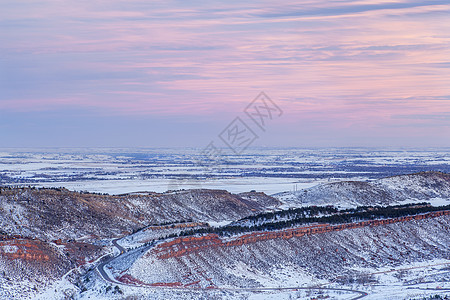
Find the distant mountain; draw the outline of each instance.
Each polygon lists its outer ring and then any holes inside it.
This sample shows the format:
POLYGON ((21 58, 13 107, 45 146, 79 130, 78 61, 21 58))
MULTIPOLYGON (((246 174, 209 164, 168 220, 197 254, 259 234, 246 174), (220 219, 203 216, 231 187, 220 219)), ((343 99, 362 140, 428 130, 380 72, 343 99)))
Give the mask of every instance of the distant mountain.
POLYGON ((407 175, 402 175, 384 178, 368 182, 352 181, 346 181, 324 184, 295 192, 285 192, 274 195, 277 199, 294 206, 304 206, 315 205, 319 206, 328 205, 335 205, 344 207, 351 206, 380 205, 391 205, 409 202, 435 202, 439 204, 450 204, 450 174, 438 172, 424 172, 407 175))
POLYGON ((87 236, 98 238, 113 237, 152 224, 180 221, 191 219, 195 221, 220 221, 237 219, 263 211, 268 206, 280 205, 279 201, 262 193, 247 193, 240 196, 221 190, 196 190, 176 191, 159 194, 155 193, 138 195, 134 194, 115 196, 73 192, 65 189, 4 188, 0 188, 0 230, 6 234, 37 238, 44 240, 65 239, 75 239, 87 236))

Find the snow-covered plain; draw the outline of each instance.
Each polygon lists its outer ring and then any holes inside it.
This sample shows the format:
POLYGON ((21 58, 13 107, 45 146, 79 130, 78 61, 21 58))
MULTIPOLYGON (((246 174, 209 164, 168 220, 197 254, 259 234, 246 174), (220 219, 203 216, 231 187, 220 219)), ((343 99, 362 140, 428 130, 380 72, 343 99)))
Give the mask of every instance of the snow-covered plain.
POLYGON ((121 149, 115 148, 85 149, 0 149, 0 184, 17 185, 29 185, 51 187, 65 187, 72 190, 114 194, 130 193, 140 191, 164 192, 170 190, 199 188, 224 189, 234 193, 256 190, 271 194, 308 188, 320 183, 326 183, 347 180, 365 180, 431 170, 450 173, 450 149, 377 149, 355 148, 307 149, 281 149, 265 148, 251 149, 241 155, 235 155, 222 148, 224 154, 216 161, 209 160, 202 155, 202 149, 121 149))

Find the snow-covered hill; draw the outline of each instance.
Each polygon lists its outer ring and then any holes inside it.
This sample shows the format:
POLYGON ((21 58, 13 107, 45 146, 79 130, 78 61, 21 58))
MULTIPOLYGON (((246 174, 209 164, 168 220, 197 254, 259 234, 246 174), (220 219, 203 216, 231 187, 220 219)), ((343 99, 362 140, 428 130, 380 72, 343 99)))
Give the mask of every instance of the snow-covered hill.
POLYGON ((450 174, 435 172, 424 172, 414 174, 389 177, 367 182, 353 181, 345 181, 318 185, 313 187, 295 192, 285 192, 272 195, 289 206, 306 206, 315 205, 319 206, 330 205, 344 207, 384 205, 390 205, 419 202, 429 202, 441 205, 450 204, 450 174))
POLYGON ((115 196, 73 192, 65 189, 0 188, 0 230, 9 235, 18 235, 46 240, 63 239, 75 239, 90 236, 94 239, 112 237, 116 237, 151 224, 182 221, 191 219, 195 221, 213 221, 217 222, 236 219, 263 211, 269 206, 280 205, 279 201, 262 193, 245 193, 242 197, 222 190, 187 190, 162 193, 141 194, 115 196))
MULTIPOLYGON (((382 296, 386 288, 399 293, 401 299, 433 292, 442 286, 449 289, 450 218, 448 208, 423 205, 407 205, 407 218, 398 206, 392 219, 379 220, 373 208, 364 208, 372 214, 369 219, 346 220, 340 223, 319 224, 314 220, 307 224, 291 224, 289 228, 283 227, 263 228, 261 232, 248 232, 230 231, 221 236, 203 231, 189 233, 189 229, 223 229, 223 224, 263 212, 284 206, 327 205, 354 206, 403 204, 409 202, 426 202, 450 204, 450 175, 436 172, 430 172, 385 178, 368 182, 340 182, 321 185, 302 191, 277 195, 278 199, 256 192, 234 194, 221 190, 182 190, 163 193, 136 193, 115 196, 74 192, 64 189, 0 188, 0 272, 0 299, 33 297, 39 294, 42 299, 132 299, 136 298, 161 299, 247 299, 269 293, 269 298, 288 299, 292 296, 299 298, 327 298, 347 299, 370 292, 371 297, 382 296), (312 226, 303 235, 303 226, 312 226), (169 237, 175 233, 184 233, 179 237, 169 237), (272 288, 263 292, 260 288, 272 288), (220 228, 209 227, 208 223, 220 228)), ((343 217, 342 212, 328 206, 329 214, 343 217)))
MULTIPOLYGON (((218 299, 242 299, 225 294, 217 296, 213 293, 222 289, 256 289, 266 287, 308 287, 323 286, 361 290, 367 290, 367 284, 380 288, 371 291, 382 299, 384 293, 383 288, 397 287, 402 297, 392 299, 402 299, 410 292, 416 292, 423 287, 422 283, 432 281, 434 286, 448 287, 450 278, 448 272, 450 245, 450 216, 440 217, 359 228, 288 238, 278 238, 267 240, 253 241, 247 244, 224 247, 200 247, 194 251, 173 257, 159 257, 157 251, 150 250, 144 255, 135 256, 135 262, 129 261, 130 256, 124 256, 112 264, 114 274, 119 278, 142 285, 149 284, 166 287, 168 290, 154 289, 152 299, 164 299, 171 287, 196 287, 211 288, 211 295, 218 299), (423 267, 434 264, 434 272, 427 273, 423 267), (418 267, 419 274, 412 273, 418 267)), ((142 288, 135 290, 125 288, 126 293, 146 293, 150 289, 142 288)), ((186 290, 183 299, 198 299, 186 290)), ((95 292, 88 292, 85 296, 95 296, 95 292)), ((205 289, 203 298, 209 298, 205 289)), ((348 300, 353 297, 343 297, 348 300)))
POLYGON ((159 194, 155 193, 131 194, 116 196, 74 192, 64 189, 4 188, 0 188, 0 299, 28 298, 48 288, 52 299, 64 299, 78 290, 75 286, 78 276, 93 266, 98 259, 112 250, 108 246, 111 238, 125 235, 151 224, 169 223, 163 235, 180 230, 172 223, 182 220, 186 220, 219 222, 241 218, 263 211, 269 206, 280 205, 279 201, 262 193, 247 193, 240 196, 221 190, 197 190, 175 191, 159 194), (73 276, 70 283, 64 274, 73 276), (55 282, 63 287, 50 286, 55 282), (60 289, 67 289, 67 293, 60 289))

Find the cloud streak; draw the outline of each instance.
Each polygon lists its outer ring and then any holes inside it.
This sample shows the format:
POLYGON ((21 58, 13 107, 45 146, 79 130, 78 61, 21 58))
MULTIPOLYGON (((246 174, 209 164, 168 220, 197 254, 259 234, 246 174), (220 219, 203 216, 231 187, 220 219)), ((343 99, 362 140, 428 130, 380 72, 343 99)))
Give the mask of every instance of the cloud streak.
POLYGON ((335 128, 349 128, 356 124, 368 129, 402 125, 407 130, 418 126, 415 120, 447 130, 449 125, 445 118, 450 110, 450 60, 450 5, 444 0, 420 1, 322 1, 285 1, 282 6, 271 2, 209 2, 201 5, 183 1, 156 2, 140 1, 95 1, 91 2, 42 0, 37 2, 5 1, 0 15, 0 55, 0 110, 7 112, 39 112, 63 109, 93 110, 112 115, 161 117, 168 116, 211 116, 212 120, 225 119, 239 111, 260 91, 264 90, 281 103, 286 114, 283 122, 290 126, 301 119, 322 121, 335 128))

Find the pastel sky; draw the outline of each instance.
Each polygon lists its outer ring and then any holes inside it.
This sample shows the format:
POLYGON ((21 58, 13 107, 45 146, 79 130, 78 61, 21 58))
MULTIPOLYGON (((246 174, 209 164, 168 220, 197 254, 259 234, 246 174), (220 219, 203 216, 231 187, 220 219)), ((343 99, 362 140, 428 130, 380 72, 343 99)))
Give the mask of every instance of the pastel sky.
POLYGON ((353 1, 328 0, 282 1, 219 1, 61 0, 2 0, 0 12, 0 147, 85 146, 134 146, 150 147, 185 146, 202 147, 213 139, 238 115, 247 122, 243 110, 261 91, 265 91, 285 113, 268 124, 266 132, 259 131, 255 146, 450 146, 450 3, 446 0, 410 1, 357 0, 353 1))

